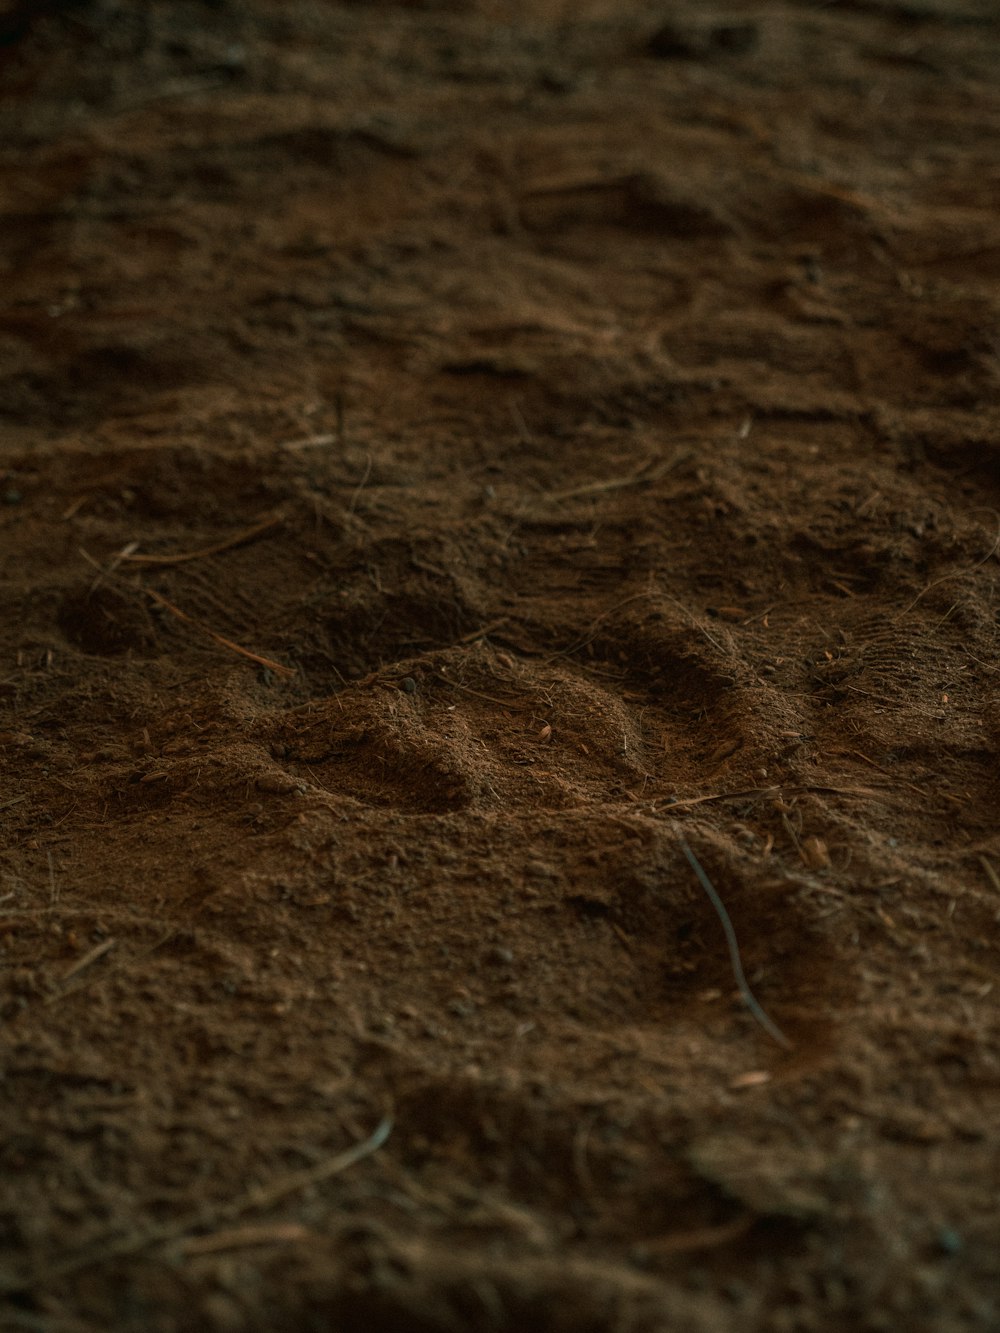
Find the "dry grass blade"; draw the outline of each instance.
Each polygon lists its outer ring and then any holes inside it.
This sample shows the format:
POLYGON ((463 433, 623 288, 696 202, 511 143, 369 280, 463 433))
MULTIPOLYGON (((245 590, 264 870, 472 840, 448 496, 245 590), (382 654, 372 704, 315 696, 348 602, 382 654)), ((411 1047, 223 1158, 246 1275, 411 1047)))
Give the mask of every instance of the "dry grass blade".
POLYGON ((95 946, 75 962, 64 974, 62 978, 64 982, 69 980, 106 955, 115 945, 114 938, 103 941, 95 946))
POLYGON ((689 449, 678 449, 670 459, 659 461, 655 458, 648 458, 633 472, 625 476, 586 484, 561 491, 547 493, 539 498, 550 503, 562 502, 571 499, 607 493, 657 481, 667 474, 691 455, 693 451, 689 449))
POLYGON ((299 1223, 285 1223, 268 1226, 243 1226, 192 1238, 182 1243, 182 1251, 187 1256, 216 1254, 233 1250, 267 1245, 292 1243, 309 1239, 313 1233, 299 1223))
POLYGON ((678 839, 683 852, 711 903, 722 924, 729 951, 732 968, 739 992, 751 1014, 762 1028, 779 1044, 788 1049, 793 1045, 768 1016, 754 996, 748 984, 742 964, 739 947, 732 921, 721 898, 704 869, 684 838, 678 839))
POLYGON ((194 1211, 175 1221, 96 1244, 83 1251, 67 1256, 24 1280, 0 1280, 0 1290, 13 1291, 46 1288, 56 1279, 110 1260, 138 1253, 152 1246, 181 1240, 189 1233, 208 1228, 218 1229, 220 1224, 232 1221, 247 1212, 268 1207, 298 1192, 336 1176, 381 1149, 392 1131, 392 1119, 386 1116, 367 1139, 311 1167, 286 1175, 269 1184, 253 1187, 231 1201, 213 1209, 194 1211))
POLYGON ((754 1224, 753 1216, 743 1215, 731 1222, 712 1227, 707 1227, 645 1239, 641 1242, 642 1248, 660 1255, 693 1253, 726 1245, 746 1235, 754 1224))
POLYGON ((503 708, 515 711, 524 712, 531 711, 530 707, 512 700, 505 700, 470 687, 452 679, 441 670, 440 679, 452 687, 472 696, 495 704, 503 708))
POLYGON ((926 585, 895 617, 897 621, 907 614, 929 592, 945 583, 971 575, 988 563, 1000 549, 1000 522, 998 522, 998 531, 990 549, 985 556, 972 565, 941 577, 926 585))
POLYGON ((144 589, 150 597, 178 619, 201 630, 222 646, 267 669, 285 678, 292 678, 295 674, 294 670, 274 660, 252 652, 213 630, 181 610, 160 594, 151 589, 144 589))
POLYGON ((881 793, 875 789, 864 787, 838 787, 822 784, 798 784, 792 785, 780 784, 771 786, 705 794, 701 796, 669 801, 662 806, 663 813, 667 813, 704 804, 741 799, 754 799, 810 793, 878 798, 881 793))
POLYGON ((80 553, 87 562, 98 571, 98 576, 91 585, 90 590, 92 595, 104 581, 112 576, 117 568, 137 549, 138 543, 133 541, 129 543, 111 559, 110 563, 105 568, 82 547, 78 548, 80 553))
POLYGON ((171 566, 212 556, 246 543, 281 522, 281 515, 273 515, 219 543, 193 551, 171 555, 145 555, 131 553, 120 557, 122 562, 152 566, 171 566))

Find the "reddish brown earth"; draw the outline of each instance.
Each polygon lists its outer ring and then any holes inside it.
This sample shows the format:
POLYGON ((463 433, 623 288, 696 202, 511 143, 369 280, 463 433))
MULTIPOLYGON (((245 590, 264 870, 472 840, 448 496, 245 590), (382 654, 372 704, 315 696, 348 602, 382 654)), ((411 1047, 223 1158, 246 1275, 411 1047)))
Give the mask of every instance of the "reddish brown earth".
POLYGON ((471 0, 415 4, 94 2, 0 7, 0 496, 2 745, 0 1327, 33 1330, 618 1330, 995 1330, 999 1325, 1000 668, 997 599, 1000 510, 1000 21, 993 0, 778 0, 771 5, 471 0), (749 984, 786 1047, 743 1002, 720 918, 683 850, 688 845, 730 911, 749 984))

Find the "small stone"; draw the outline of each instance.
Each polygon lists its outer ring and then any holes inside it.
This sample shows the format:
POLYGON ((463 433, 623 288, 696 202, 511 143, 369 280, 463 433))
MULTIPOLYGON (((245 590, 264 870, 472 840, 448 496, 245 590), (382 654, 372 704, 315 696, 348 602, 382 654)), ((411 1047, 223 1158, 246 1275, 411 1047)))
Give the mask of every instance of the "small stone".
POLYGON ((400 681, 400 689, 404 692, 410 694, 416 693, 418 688, 416 680, 413 677, 407 676, 400 681))

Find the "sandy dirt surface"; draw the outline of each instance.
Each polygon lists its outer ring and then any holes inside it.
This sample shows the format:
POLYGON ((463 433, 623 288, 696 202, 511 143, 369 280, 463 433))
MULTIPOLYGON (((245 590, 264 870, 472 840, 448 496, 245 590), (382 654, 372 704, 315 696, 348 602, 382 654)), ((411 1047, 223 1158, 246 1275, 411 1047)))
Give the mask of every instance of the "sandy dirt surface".
POLYGON ((678 1331, 993 1330, 999 1326, 1000 667, 997 596, 1000 525, 1000 23, 993 0, 786 0, 757 4, 455 0, 401 5, 274 0, 0 4, 0 748, 1 1328, 22 1330, 678 1331))

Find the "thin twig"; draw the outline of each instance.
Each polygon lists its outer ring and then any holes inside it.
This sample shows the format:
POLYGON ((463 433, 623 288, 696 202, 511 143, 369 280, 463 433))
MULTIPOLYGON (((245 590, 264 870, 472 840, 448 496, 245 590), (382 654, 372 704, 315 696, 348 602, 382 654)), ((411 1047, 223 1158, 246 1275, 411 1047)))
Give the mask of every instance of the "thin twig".
POLYGON ((982 567, 990 561, 1000 548, 1000 522, 998 522, 998 532, 990 549, 984 557, 973 565, 943 576, 926 585, 909 604, 898 613, 894 619, 898 621, 912 609, 927 593, 944 583, 957 578, 967 577, 982 567))
POLYGON ((586 484, 562 491, 547 493, 540 497, 543 501, 558 502, 580 497, 602 494, 659 480, 691 455, 692 450, 678 449, 670 459, 660 461, 658 466, 655 456, 647 459, 633 472, 625 476, 586 484))
POLYGON ((189 1233, 204 1228, 218 1228, 220 1223, 232 1221, 247 1212, 269 1207, 292 1195, 341 1173, 381 1148, 391 1133, 393 1122, 387 1115, 369 1137, 360 1143, 309 1168, 283 1176, 270 1184, 252 1187, 231 1201, 209 1210, 199 1209, 183 1215, 180 1219, 91 1246, 83 1251, 65 1257, 50 1266, 21 1279, 0 1279, 0 1290, 13 1291, 48 1287, 53 1280, 110 1260, 138 1253, 154 1245, 181 1240, 189 1233))
POLYGON ((124 562, 147 565, 166 566, 174 565, 212 556, 247 542, 281 522, 281 515, 273 515, 213 546, 174 555, 154 555, 128 554, 121 557, 124 562))
POLYGON ((214 1254, 238 1249, 308 1240, 313 1233, 297 1222, 262 1226, 243 1226, 192 1238, 184 1242, 182 1248, 185 1256, 198 1256, 214 1254))
POLYGON ((721 922, 728 946, 732 968, 739 992, 751 1014, 763 1029, 779 1044, 788 1049, 793 1045, 768 1016, 754 996, 747 981, 742 964, 737 938, 729 914, 722 900, 702 866, 684 838, 680 836, 679 844, 721 922))
MULTIPOLYGON (((114 947, 116 941, 111 938, 103 941, 95 946, 80 958, 63 974, 62 981, 66 982, 103 957, 114 947)), ((62 995, 50 997, 49 1004, 62 997, 62 995)))
POLYGON ((781 809, 780 814, 781 820, 795 848, 797 853, 804 864, 808 865, 808 859, 804 853, 800 839, 786 812, 781 809))
POLYGON ((339 435, 328 433, 310 436, 300 439, 279 442, 276 447, 282 449, 295 450, 316 447, 326 447, 338 442, 339 435))
MULTIPOLYGON (((828 750, 828 754, 840 754, 857 757, 879 772, 893 780, 894 784, 903 786, 922 796, 927 796, 927 791, 916 784, 899 778, 889 770, 885 768, 856 749, 838 748, 828 750)), ((960 805, 965 804, 961 799, 942 792, 937 794, 944 799, 960 805)))
POLYGON ((1000 672, 1000 667, 987 663, 970 653, 968 653, 969 658, 978 665, 992 672, 1000 672))
POLYGON ((699 620, 682 602, 661 590, 661 596, 667 601, 676 607, 688 620, 692 627, 698 630, 712 646, 725 656, 726 648, 713 637, 699 620))
POLYGON ((581 639, 547 658, 545 663, 550 663, 562 657, 567 657, 585 647, 593 641, 597 627, 603 622, 629 604, 642 599, 659 597, 677 608, 692 627, 702 634, 709 643, 725 656, 727 650, 704 626, 692 612, 680 601, 656 586, 652 586, 647 589, 627 597, 601 614, 592 622, 581 639))
POLYGON ((352 496, 348 506, 347 513, 353 516, 361 494, 371 475, 373 463, 373 458, 371 454, 368 454, 364 473, 352 496))
POLYGON ((465 693, 515 711, 528 712, 533 711, 530 706, 511 701, 507 701, 495 696, 490 695, 454 680, 444 674, 443 669, 439 669, 441 679, 450 686, 465 693))
POLYGON ((583 637, 564 648, 557 651, 544 660, 544 665, 548 665, 561 658, 567 657, 585 647, 593 641, 595 631, 599 625, 617 612, 633 602, 658 595, 659 589, 652 587, 631 595, 609 608, 592 621, 585 632, 583 637))
POLYGON ((489 622, 477 630, 458 638, 457 644, 469 644, 486 637, 494 631, 508 623, 508 617, 501 617, 489 622))
POLYGON ((663 807, 664 811, 671 812, 681 808, 687 808, 703 804, 735 799, 750 798, 754 797, 759 798, 781 795, 785 790, 781 785, 765 787, 760 787, 729 792, 712 793, 696 797, 668 801, 663 807))
POLYGON ((755 1220, 751 1215, 742 1215, 730 1222, 712 1227, 697 1228, 687 1232, 677 1232, 645 1239, 641 1243, 643 1249, 659 1255, 672 1254, 684 1254, 724 1246, 746 1235, 751 1229, 755 1220))
POLYGON ((122 562, 135 552, 139 543, 134 541, 129 543, 111 559, 110 563, 105 568, 82 547, 78 548, 80 553, 98 572, 98 576, 91 585, 89 590, 91 595, 99 588, 106 578, 110 577, 122 562))
POLYGON ((662 806, 662 810, 667 813, 704 804, 737 799, 758 798, 812 793, 876 798, 881 794, 878 790, 864 787, 835 787, 823 784, 791 785, 783 785, 745 789, 727 792, 712 793, 696 797, 670 801, 662 806))
MULTIPOLYGON (((843 687, 846 691, 858 694, 871 699, 875 702, 892 707, 906 707, 906 700, 894 699, 888 696, 879 694, 845 683, 843 687)), ((940 720, 945 715, 940 711, 932 711, 915 705, 911 705, 914 712, 922 716, 936 720, 940 720)))
POLYGON ((221 635, 181 610, 156 591, 147 588, 144 591, 159 604, 180 620, 202 630, 218 643, 230 650, 286 678, 294 677, 295 673, 293 669, 266 657, 256 654, 221 635))

